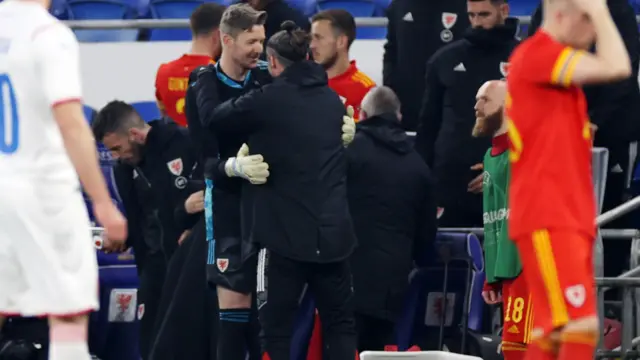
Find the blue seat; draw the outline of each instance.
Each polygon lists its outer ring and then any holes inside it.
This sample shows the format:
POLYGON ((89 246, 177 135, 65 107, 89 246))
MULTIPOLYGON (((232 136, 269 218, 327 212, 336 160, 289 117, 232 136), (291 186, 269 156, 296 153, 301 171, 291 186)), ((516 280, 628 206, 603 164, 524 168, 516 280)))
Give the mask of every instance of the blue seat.
POLYGON ((96 112, 92 107, 85 105, 83 105, 83 110, 85 117, 89 122, 90 123, 92 123, 97 113, 96 112))
MULTIPOLYGON (((122 3, 106 0, 73 0, 68 2, 69 18, 73 20, 99 20, 122 19, 128 19, 134 17, 135 11, 130 7, 122 3)), ((107 42, 130 41, 136 41, 138 37, 139 31, 134 29, 122 29, 117 30, 74 30, 75 34, 80 42, 107 42)))
MULTIPOLYGON (((318 0, 317 7, 318 11, 328 10, 329 9, 343 9, 348 11, 355 17, 367 17, 365 18, 384 16, 384 9, 381 9, 374 0, 318 0)), ((387 28, 383 26, 384 27, 358 27, 356 31, 356 37, 359 39, 382 39, 386 37, 387 28)))
POLYGON ((295 322, 292 337, 290 358, 293 360, 306 360, 308 351, 309 342, 313 332, 315 317, 315 310, 316 312, 315 302, 312 295, 308 289, 307 289, 301 300, 295 322))
POLYGON ((290 5, 294 8, 300 11, 305 15, 309 17, 311 17, 317 10, 317 5, 316 0, 287 0, 287 3, 290 5))
POLYGON ((147 122, 154 120, 160 119, 162 116, 156 102, 152 102, 148 101, 149 102, 139 102, 131 104, 136 110, 142 119, 147 122))
MULTIPOLYGON (((151 1, 150 8, 151 16, 156 19, 188 19, 194 10, 203 3, 203 1, 197 0, 162 0, 158 1, 151 1)), ((191 33, 190 29, 151 29, 149 37, 150 41, 170 41, 191 40, 191 33)))
POLYGON ((481 294, 484 281, 484 261, 481 243, 475 235, 463 233, 438 233, 435 245, 423 259, 428 266, 417 270, 411 280, 408 294, 403 312, 396 325, 396 331, 398 350, 403 351, 415 344, 417 339, 426 339, 428 343, 418 343, 423 350, 438 349, 439 329, 441 320, 444 320, 444 338, 459 338, 461 325, 468 308, 467 328, 478 332, 482 325, 483 302, 481 294), (445 284, 445 273, 447 280, 445 284))
POLYGON ((534 12, 540 2, 539 0, 520 0, 518 1, 509 2, 510 10, 510 16, 531 16, 534 12))

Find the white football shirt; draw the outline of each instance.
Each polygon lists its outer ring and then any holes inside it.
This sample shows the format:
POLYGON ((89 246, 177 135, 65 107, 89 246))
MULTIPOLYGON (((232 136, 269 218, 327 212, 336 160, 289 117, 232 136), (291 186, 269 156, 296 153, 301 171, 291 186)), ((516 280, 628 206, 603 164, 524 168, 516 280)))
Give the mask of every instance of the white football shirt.
POLYGON ((79 57, 79 46, 74 34, 68 27, 49 14, 47 10, 35 2, 19 0, 8 0, 0 3, 0 182, 29 182, 45 185, 49 183, 78 185, 77 175, 65 149, 62 137, 52 112, 52 107, 67 101, 77 101, 81 99, 81 87, 79 57))

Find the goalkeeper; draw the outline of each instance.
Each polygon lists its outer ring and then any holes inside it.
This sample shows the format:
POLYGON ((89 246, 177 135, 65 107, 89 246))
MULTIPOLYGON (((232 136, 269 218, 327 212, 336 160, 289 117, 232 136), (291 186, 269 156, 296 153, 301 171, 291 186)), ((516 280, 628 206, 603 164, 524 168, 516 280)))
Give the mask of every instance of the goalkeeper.
POLYGON ((508 151, 507 124, 503 121, 502 110, 506 94, 506 84, 501 81, 489 81, 479 89, 476 98, 476 123, 473 130, 473 137, 493 136, 492 146, 486 153, 484 159, 483 190, 483 212, 486 283, 482 294, 485 301, 489 304, 503 303, 503 328, 501 349, 505 360, 519 360, 524 359, 527 345, 530 341, 533 323, 531 297, 522 274, 522 267, 516 246, 508 237, 507 225, 509 213, 507 193, 510 174, 508 151))

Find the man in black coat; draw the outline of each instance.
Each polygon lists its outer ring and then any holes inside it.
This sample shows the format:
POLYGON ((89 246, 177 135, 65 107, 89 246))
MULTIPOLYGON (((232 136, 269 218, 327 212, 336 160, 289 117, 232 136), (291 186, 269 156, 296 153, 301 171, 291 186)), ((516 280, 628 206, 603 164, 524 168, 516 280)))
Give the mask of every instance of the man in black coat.
POLYGON ((434 172, 437 202, 444 210, 439 226, 456 227, 482 226, 482 197, 480 193, 482 188, 481 165, 484 154, 490 146, 489 139, 475 139, 470 135, 475 122, 474 106, 477 89, 487 81, 507 77, 509 55, 518 43, 516 36, 518 28, 517 19, 507 19, 509 8, 504 0, 468 0, 469 14, 473 27, 465 33, 464 38, 456 41, 439 50, 429 61, 426 78, 426 88, 416 138, 416 148, 434 172))
POLYGON ((436 217, 436 207, 430 170, 413 147, 400 123, 400 102, 392 90, 386 87, 372 89, 363 99, 360 118, 354 140, 347 149, 349 168, 347 179, 349 206, 359 244, 351 259, 354 291, 356 322, 358 334, 358 350, 384 350, 384 346, 394 343, 393 334, 395 322, 401 312, 408 285, 408 278, 415 260, 419 260, 433 241, 437 230, 436 217))
POLYGON ((285 29, 272 37, 266 45, 270 71, 275 78, 273 83, 248 94, 221 104, 214 111, 209 126, 218 133, 244 133, 249 135, 248 149, 261 153, 269 164, 270 174, 266 183, 254 186, 252 193, 253 202, 251 240, 265 249, 260 252, 258 266, 258 298, 265 350, 271 360, 282 360, 290 358, 292 328, 300 295, 307 282, 314 295, 325 332, 325 341, 328 358, 339 360, 352 360, 356 350, 355 332, 353 319, 351 277, 348 260, 356 244, 347 204, 346 189, 347 162, 341 134, 345 109, 338 95, 329 88, 326 73, 322 67, 307 59, 310 40, 308 34, 289 22, 283 25, 285 29))
POLYGON ((442 47, 461 38, 464 32, 469 26, 469 19, 465 0, 394 0, 387 9, 388 24, 387 29, 387 41, 384 47, 383 70, 383 82, 396 92, 402 104, 403 119, 402 126, 407 130, 415 131, 418 125, 418 120, 425 84, 424 80, 427 63, 433 54, 442 47))
POLYGON ((174 220, 175 210, 190 194, 191 190, 188 185, 191 172, 196 162, 196 156, 186 129, 179 127, 176 123, 157 120, 146 124, 132 106, 121 101, 112 101, 99 111, 92 125, 95 138, 104 145, 119 162, 114 168, 115 183, 128 220, 128 234, 127 245, 133 247, 140 281, 138 292, 137 318, 141 321, 140 336, 140 349, 142 358, 147 360, 154 336, 154 328, 168 262, 178 245, 178 240, 184 228, 174 220))

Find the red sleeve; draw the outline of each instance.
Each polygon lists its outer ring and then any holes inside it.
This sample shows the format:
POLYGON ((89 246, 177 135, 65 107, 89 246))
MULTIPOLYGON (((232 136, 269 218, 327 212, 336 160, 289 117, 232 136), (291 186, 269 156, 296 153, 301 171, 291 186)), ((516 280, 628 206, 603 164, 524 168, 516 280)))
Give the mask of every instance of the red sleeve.
POLYGON ((561 44, 547 37, 539 39, 521 55, 521 67, 520 71, 521 75, 537 83, 542 83, 562 86, 567 87, 571 85, 571 81, 575 67, 579 59, 585 52, 561 44))

